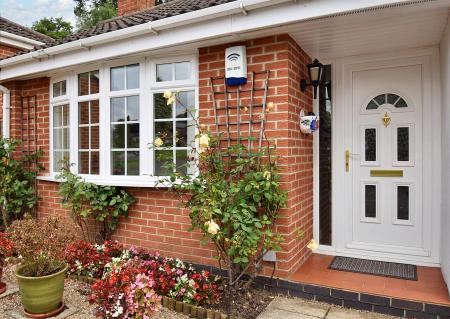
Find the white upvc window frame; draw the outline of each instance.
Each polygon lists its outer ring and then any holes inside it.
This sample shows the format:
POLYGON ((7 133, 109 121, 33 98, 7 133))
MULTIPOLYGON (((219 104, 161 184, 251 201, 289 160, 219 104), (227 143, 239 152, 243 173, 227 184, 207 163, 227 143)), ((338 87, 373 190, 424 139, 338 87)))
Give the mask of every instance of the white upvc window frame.
POLYGON ((63 76, 53 77, 50 82, 49 95, 50 99, 49 108, 49 112, 50 124, 49 130, 50 134, 49 147, 50 158, 49 165, 50 165, 49 170, 52 176, 57 176, 60 172, 55 170, 55 162, 56 160, 54 156, 54 108, 60 106, 65 105, 69 106, 69 147, 69 157, 72 158, 72 154, 71 154, 73 146, 72 142, 72 104, 70 98, 73 94, 72 89, 72 81, 71 76, 63 76), (54 97, 53 92, 53 85, 62 81, 66 81, 66 95, 54 97))
MULTIPOLYGON (((67 94, 64 98, 58 97, 55 101, 51 98, 51 106, 55 103, 70 105, 70 160, 72 172, 82 177, 86 180, 101 185, 108 185, 140 187, 164 186, 159 182, 166 177, 153 175, 154 169, 154 150, 151 146, 154 139, 154 107, 153 94, 157 92, 163 92, 167 90, 180 91, 190 90, 195 92, 195 117, 198 118, 199 101, 198 96, 198 55, 185 55, 166 58, 130 58, 94 65, 84 68, 73 70, 69 73, 65 73, 63 77, 56 77, 51 79, 50 94, 52 98, 53 83, 66 79, 66 88, 67 94), (112 160, 111 147, 111 124, 110 120, 111 114, 110 103, 112 97, 132 96, 130 95, 139 95, 139 123, 140 131, 139 144, 140 174, 135 176, 111 175, 112 160), (78 174, 79 159, 78 126, 79 128, 78 107, 79 102, 95 100, 99 98, 100 118, 100 171, 98 175, 86 174, 78 174), (139 88, 119 91, 110 91, 111 68, 130 65, 139 64, 139 88), (160 82, 156 82, 156 65, 164 63, 188 62, 191 64, 191 77, 187 80, 160 82), (78 96, 78 74, 99 69, 100 89, 98 94, 78 96)), ((53 171, 53 107, 50 107, 50 123, 51 127, 50 134, 50 176, 38 177, 44 180, 54 180, 59 173, 53 171)))

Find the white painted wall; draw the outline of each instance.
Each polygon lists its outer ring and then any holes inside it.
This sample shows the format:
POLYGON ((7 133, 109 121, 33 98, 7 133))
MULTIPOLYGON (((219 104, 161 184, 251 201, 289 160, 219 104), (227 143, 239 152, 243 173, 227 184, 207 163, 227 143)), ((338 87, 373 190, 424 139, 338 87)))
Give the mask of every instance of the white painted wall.
POLYGON ((442 171, 442 204, 441 235, 442 239, 441 244, 441 266, 443 274, 450 292, 450 25, 448 22, 446 28, 441 40, 440 47, 441 69, 441 84, 442 106, 442 154, 443 158, 442 163, 443 164, 442 171))

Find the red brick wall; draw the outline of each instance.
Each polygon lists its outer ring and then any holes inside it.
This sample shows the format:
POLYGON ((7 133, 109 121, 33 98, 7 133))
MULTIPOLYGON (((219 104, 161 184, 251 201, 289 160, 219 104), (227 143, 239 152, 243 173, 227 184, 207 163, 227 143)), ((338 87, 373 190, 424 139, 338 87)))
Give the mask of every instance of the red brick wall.
POLYGON ((17 52, 21 50, 19 49, 1 44, 0 47, 0 59, 12 56, 13 55, 17 52))
MULTIPOLYGON (((243 45, 247 47, 248 72, 270 70, 269 91, 267 101, 275 103, 275 110, 268 115, 266 129, 267 137, 275 141, 282 176, 283 186, 288 192, 288 208, 282 210, 281 217, 278 222, 277 231, 284 236, 283 251, 278 253, 277 275, 286 277, 296 269, 309 254, 305 246, 312 237, 313 203, 313 150, 312 137, 304 135, 299 131, 299 114, 302 107, 306 111, 312 111, 312 99, 311 92, 304 94, 299 91, 300 79, 308 77, 306 66, 311 60, 289 35, 278 35, 241 42, 200 49, 199 64, 200 122, 209 125, 209 129, 214 130, 213 104, 209 84, 210 77, 224 75, 224 51, 226 47, 237 45, 243 45), (298 235, 304 231, 304 238, 298 235)), ((244 97, 241 105, 246 105, 249 100, 244 97)), ((223 106, 223 101, 219 101, 218 105, 223 106)), ((268 274, 273 269, 267 268, 268 274)))
MULTIPOLYGON (((278 253, 279 262, 277 266, 279 276, 287 277, 299 266, 309 253, 305 247, 306 243, 312 238, 313 179, 312 174, 312 137, 301 134, 299 130, 299 114, 301 107, 307 111, 312 109, 312 99, 310 90, 305 95, 299 91, 299 82, 301 78, 307 78, 306 64, 311 60, 287 34, 245 41, 247 48, 249 72, 253 71, 270 70, 268 101, 274 102, 276 108, 268 114, 267 131, 268 137, 275 140, 282 176, 283 186, 288 192, 288 208, 283 209, 276 230, 286 238, 282 252, 278 253), (304 238, 299 236, 300 231, 305 233, 304 238)), ((127 188, 137 201, 131 208, 128 219, 123 220, 113 237, 128 245, 135 245, 159 251, 163 254, 202 264, 215 264, 214 251, 211 246, 202 246, 199 241, 201 235, 187 231, 190 225, 188 211, 179 208, 179 203, 173 194, 150 188, 127 188)), ((18 121, 20 114, 20 95, 38 95, 39 138, 38 145, 45 151, 42 161, 48 173, 49 167, 49 115, 48 94, 49 80, 45 78, 11 83, 14 89, 12 98, 14 109, 12 131, 13 136, 20 136, 18 121)), ((234 44, 199 49, 199 82, 200 122, 214 128, 214 118, 209 83, 209 77, 224 74, 224 49, 234 44)), ((68 214, 62 207, 58 195, 58 183, 39 181, 38 188, 41 199, 38 209, 40 214, 68 214)), ((244 95, 243 104, 248 103, 244 95)), ((262 82, 256 84, 261 87, 262 82)))
POLYGON ((119 0, 118 3, 118 14, 119 16, 127 14, 131 14, 135 12, 150 8, 155 6, 155 0, 119 0))

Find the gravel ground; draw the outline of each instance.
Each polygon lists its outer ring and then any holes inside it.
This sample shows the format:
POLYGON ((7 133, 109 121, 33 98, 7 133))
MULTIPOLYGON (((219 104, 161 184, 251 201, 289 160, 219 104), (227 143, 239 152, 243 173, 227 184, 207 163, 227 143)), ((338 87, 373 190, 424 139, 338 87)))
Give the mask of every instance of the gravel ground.
MULTIPOLYGON (((93 315, 94 305, 90 305, 87 301, 87 295, 90 289, 88 284, 69 279, 66 279, 64 294, 65 303, 70 305, 79 309, 75 314, 65 318, 72 319, 99 319, 93 315)), ((20 301, 20 297, 18 293, 0 299, 0 319, 11 319, 6 313, 12 310, 20 310, 22 309, 20 301)), ((163 308, 151 318, 155 319, 186 319, 189 317, 168 310, 163 308)), ((3 276, 3 282, 15 284, 14 267, 7 267, 3 276)))

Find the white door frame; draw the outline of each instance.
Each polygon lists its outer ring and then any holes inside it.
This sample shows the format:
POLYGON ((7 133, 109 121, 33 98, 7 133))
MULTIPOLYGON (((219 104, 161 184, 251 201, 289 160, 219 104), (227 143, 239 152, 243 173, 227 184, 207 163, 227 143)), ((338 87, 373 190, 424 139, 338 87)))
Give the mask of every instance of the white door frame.
MULTIPOLYGON (((387 53, 348 57, 325 62, 332 64, 332 103, 333 107, 332 114, 332 166, 332 246, 319 246, 318 253, 368 258, 372 259, 399 262, 408 262, 420 265, 439 266, 440 240, 441 199, 441 119, 439 53, 438 48, 423 48, 391 53, 387 53), (345 247, 344 235, 346 222, 352 222, 345 212, 351 211, 351 192, 344 192, 352 187, 352 175, 345 172, 345 158, 344 154, 346 147, 351 150, 352 126, 348 121, 352 120, 351 97, 348 93, 348 86, 352 84, 348 76, 350 70, 356 68, 358 64, 374 62, 382 64, 394 64, 399 67, 406 58, 421 58, 428 67, 424 67, 424 85, 429 86, 424 90, 423 103, 423 155, 423 184, 424 230, 425 246, 430 253, 425 256, 394 256, 387 254, 364 251, 359 251, 345 247)), ((314 238, 318 240, 319 236, 319 198, 318 167, 319 138, 314 136, 314 238)), ((315 100, 314 110, 318 111, 318 104, 315 100)))

